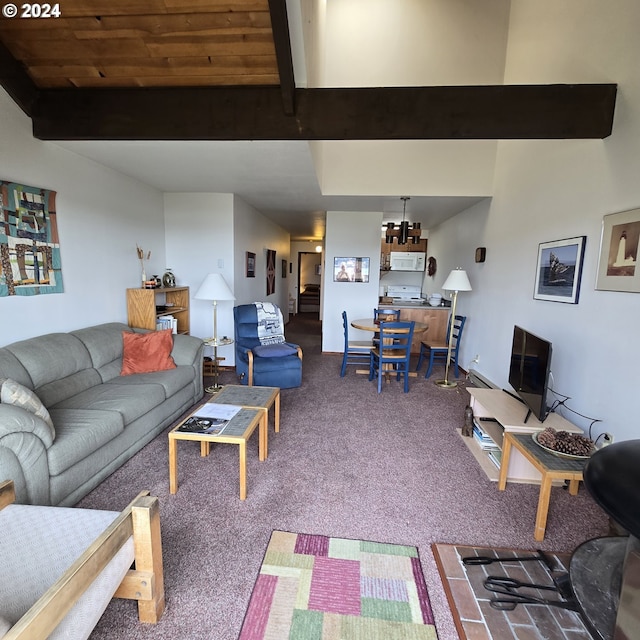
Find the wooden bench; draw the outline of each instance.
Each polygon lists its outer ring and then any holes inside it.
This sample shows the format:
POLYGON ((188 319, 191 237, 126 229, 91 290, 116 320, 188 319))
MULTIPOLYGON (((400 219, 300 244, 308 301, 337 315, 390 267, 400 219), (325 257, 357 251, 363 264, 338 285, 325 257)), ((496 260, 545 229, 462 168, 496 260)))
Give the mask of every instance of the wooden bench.
MULTIPOLYGON (((104 603, 99 612, 100 616, 112 597, 137 599, 139 620, 146 623, 157 623, 165 608, 162 554, 158 498, 150 496, 148 491, 143 491, 92 541, 88 540, 87 548, 13 625, 1 640, 27 640, 35 638, 48 638, 65 618, 74 605, 80 602, 83 596, 121 550, 132 540, 133 554, 119 554, 120 562, 124 564, 124 577, 113 593, 104 595, 104 603)), ((28 517, 37 516, 37 509, 65 509, 65 522, 75 511, 80 519, 93 510, 12 504, 15 500, 13 481, 0 482, 0 515, 7 520, 19 514, 20 509, 27 510, 28 517)), ((56 531, 49 528, 38 542, 46 550, 49 539, 55 539, 56 531)), ((0 528, 0 535, 5 536, 7 527, 0 528)), ((90 630, 85 635, 81 633, 72 637, 88 637, 90 630)), ((113 512, 93 512, 101 515, 113 512)), ((6 560, 0 557, 0 564, 6 560)))

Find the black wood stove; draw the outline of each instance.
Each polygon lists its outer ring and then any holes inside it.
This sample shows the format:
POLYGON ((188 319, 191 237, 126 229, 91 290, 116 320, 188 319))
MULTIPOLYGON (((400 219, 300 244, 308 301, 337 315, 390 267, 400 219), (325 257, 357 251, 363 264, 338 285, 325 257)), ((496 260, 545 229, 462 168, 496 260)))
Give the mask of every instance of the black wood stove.
POLYGON ((612 444, 595 452, 585 466, 583 477, 585 486, 594 499, 612 519, 628 532, 630 536, 617 536, 594 539, 581 544, 572 554, 569 572, 571 586, 580 610, 594 637, 598 640, 640 640, 640 439, 612 444))

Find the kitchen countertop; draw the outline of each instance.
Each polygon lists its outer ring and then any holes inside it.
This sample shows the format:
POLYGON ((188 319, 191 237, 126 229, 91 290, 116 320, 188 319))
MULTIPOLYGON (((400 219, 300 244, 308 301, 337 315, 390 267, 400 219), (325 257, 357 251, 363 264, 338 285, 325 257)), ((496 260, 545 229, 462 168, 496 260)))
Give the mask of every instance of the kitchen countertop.
POLYGON ((419 303, 404 302, 398 301, 400 302, 388 303, 379 303, 377 308, 384 309, 413 309, 448 310, 452 307, 448 306, 442 306, 434 307, 430 305, 426 302, 417 304, 419 303))

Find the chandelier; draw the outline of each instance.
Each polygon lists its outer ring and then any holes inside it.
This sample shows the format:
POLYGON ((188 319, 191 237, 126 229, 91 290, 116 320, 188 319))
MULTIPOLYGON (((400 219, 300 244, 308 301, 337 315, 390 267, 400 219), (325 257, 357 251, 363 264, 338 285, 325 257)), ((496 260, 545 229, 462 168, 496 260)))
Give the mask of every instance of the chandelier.
POLYGON ((402 221, 396 229, 394 222, 387 222, 385 234, 385 242, 392 245, 394 238, 397 238, 397 244, 402 245, 407 244, 409 238, 411 238, 412 244, 419 244, 421 237, 421 222, 414 222, 410 229, 410 224, 406 219, 406 204, 410 197, 402 195, 401 199, 403 202, 403 216, 402 221))

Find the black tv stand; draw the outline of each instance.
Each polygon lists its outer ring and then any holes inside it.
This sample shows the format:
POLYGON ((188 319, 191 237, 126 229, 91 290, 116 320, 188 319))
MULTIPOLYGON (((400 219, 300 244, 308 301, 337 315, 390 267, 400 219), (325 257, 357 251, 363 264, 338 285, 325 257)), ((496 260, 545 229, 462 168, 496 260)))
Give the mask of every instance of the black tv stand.
POLYGON ((531 409, 528 409, 528 410, 524 419, 524 424, 526 424, 528 420, 532 413, 531 409))
POLYGON ((520 403, 524 404, 524 402, 518 395, 511 392, 506 389, 503 388, 502 391, 506 393, 512 397, 520 402, 520 403))

